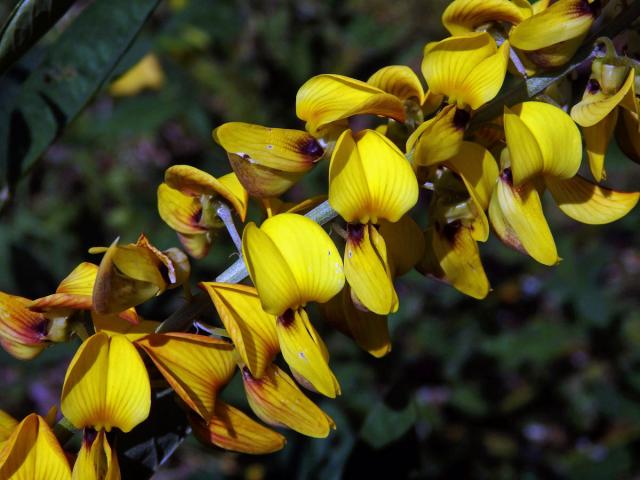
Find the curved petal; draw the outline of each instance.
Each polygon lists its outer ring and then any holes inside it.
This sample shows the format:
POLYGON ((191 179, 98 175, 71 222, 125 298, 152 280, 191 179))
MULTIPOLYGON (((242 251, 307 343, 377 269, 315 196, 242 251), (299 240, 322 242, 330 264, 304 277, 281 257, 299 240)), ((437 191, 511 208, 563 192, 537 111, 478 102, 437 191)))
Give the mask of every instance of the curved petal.
POLYGON ((584 127, 590 127, 604 120, 623 100, 631 90, 635 79, 633 68, 629 72, 625 81, 618 91, 613 95, 607 95, 599 89, 597 92, 592 92, 587 88, 581 101, 572 107, 571 112, 571 117, 575 122, 584 127))
POLYGON ((184 402, 204 419, 209 420, 214 411, 217 393, 231 378, 235 370, 235 353, 232 345, 224 341, 213 338, 194 334, 180 333, 152 334, 136 341, 136 345, 140 346, 151 359, 167 381, 184 402))
POLYGON ((249 369, 254 377, 258 378, 262 377, 264 371, 279 351, 279 345, 276 327, 276 317, 265 312, 262 308, 256 288, 250 286, 210 282, 202 282, 198 285, 209 294, 223 323, 244 363, 249 369))
POLYGON ((365 130, 354 135, 350 130, 345 130, 337 142, 332 155, 329 174, 329 201, 333 208, 348 222, 377 223, 381 218, 394 222, 398 220, 410 209, 414 206, 418 198, 418 184, 413 170, 400 150, 387 138, 372 130, 365 130))
POLYGON ((490 291, 489 283, 480 258, 478 246, 470 229, 463 226, 461 222, 457 221, 443 226, 438 223, 425 231, 425 239, 427 246, 425 253, 425 258, 421 264, 420 268, 423 273, 431 275, 450 284, 460 292, 477 299, 484 299, 490 291))
POLYGON ((419 78, 410 67, 402 65, 394 65, 381 68, 372 75, 367 81, 367 83, 397 97, 402 100, 414 98, 421 106, 424 100, 425 93, 419 78))
POLYGON ((149 379, 144 363, 133 344, 122 335, 114 335, 110 337, 100 331, 88 339, 78 349, 67 370, 61 397, 61 412, 77 428, 92 427, 97 430, 102 429, 109 431, 115 426, 126 433, 147 418, 150 410, 151 394, 149 379))
POLYGON ((192 257, 196 259, 200 259, 206 257, 212 245, 213 240, 210 232, 191 235, 178 233, 177 235, 184 250, 192 257))
POLYGON ((637 163, 640 163, 640 123, 638 119, 638 114, 622 109, 616 129, 616 138, 620 147, 624 154, 637 163))
POLYGON ((0 292, 0 343, 7 352, 16 358, 25 360, 32 359, 48 346, 46 335, 48 322, 43 314, 31 311, 26 307, 31 303, 28 299, 22 297, 10 295, 0 292))
POLYGON ((470 192, 474 191, 482 211, 488 208, 491 195, 499 174, 497 162, 491 153, 481 145, 471 142, 466 141, 462 143, 459 153, 447 161, 447 165, 461 177, 470 192))
POLYGON ((388 326, 387 317, 370 312, 365 312, 356 307, 353 301, 348 286, 342 293, 343 309, 349 331, 358 345, 376 358, 381 358, 390 352, 392 346, 388 326))
POLYGON ((582 157, 582 144, 579 130, 570 117, 561 109, 546 103, 532 101, 519 104, 509 109, 505 107, 504 119, 505 133, 511 159, 511 164, 514 185, 518 186, 537 175, 542 173, 561 178, 571 178, 577 173, 582 157))
POLYGON ((606 178, 606 173, 604 169, 604 162, 606 152, 618 119, 618 109, 614 110, 601 121, 590 127, 582 127, 590 170, 595 180, 599 182, 606 178))
POLYGON ((200 200, 195 197, 183 194, 179 190, 169 187, 165 182, 159 185, 157 192, 158 212, 163 221, 174 230, 183 234, 195 235, 207 231, 207 227, 200 224, 203 209, 200 200))
POLYGON ((334 399, 340 393, 340 387, 337 380, 328 365, 328 354, 324 343, 311 323, 304 309, 288 310, 277 319, 277 333, 281 350, 284 358, 294 374, 310 389, 334 399))
POLYGON ((57 288, 55 293, 62 293, 76 295, 82 295, 91 296, 98 270, 98 266, 92 263, 86 262, 82 262, 66 277, 61 282, 57 288))
POLYGON ((468 105, 473 109, 476 109, 497 94, 503 82, 506 72, 509 49, 508 41, 504 43, 499 50, 491 36, 486 32, 477 32, 454 37, 450 37, 441 41, 427 44, 424 50, 424 58, 422 64, 422 71, 429 87, 430 92, 447 96, 449 103, 456 103, 461 109, 468 105))
POLYGON ((466 111, 457 109, 456 105, 448 105, 434 117, 422 123, 408 138, 406 148, 408 153, 414 149, 413 162, 415 166, 431 166, 442 162, 458 154, 462 143, 466 125, 469 117, 466 111))
POLYGON ((506 245, 529 255, 542 264, 550 266, 558 263, 559 259, 554 240, 544 215, 538 191, 530 182, 516 188, 513 184, 508 171, 504 171, 500 176, 490 201, 489 212, 490 220, 495 232, 506 245))
POLYGON ((251 163, 255 163, 281 171, 296 173, 305 172, 312 168, 317 161, 323 156, 324 150, 315 138, 306 132, 297 130, 274 128, 239 122, 230 122, 224 124, 213 131, 213 139, 228 152, 239 156, 251 163))
POLYGON ((347 243, 345 249, 344 269, 346 278, 352 290, 360 301, 369 311, 382 315, 386 315, 398 311, 398 298, 393 283, 384 239, 374 225, 349 224, 347 243))
POLYGON ((587 0, 559 0, 540 12, 526 19, 511 30, 509 38, 514 47, 524 50, 536 50, 583 35, 590 29, 595 17, 594 11, 587 0))
POLYGON ((72 480, 120 480, 120 470, 116 453, 109 444, 104 431, 100 430, 99 432, 91 434, 85 432, 80 451, 73 468, 72 476, 72 480))
POLYGON ((50 428, 41 416, 34 414, 30 414, 17 426, 0 451, 0 478, 15 480, 71 480, 71 470, 64 452, 50 428))
POLYGON ((191 415, 190 420, 194 434, 202 443, 215 445, 226 450, 243 453, 261 455, 271 453, 282 449, 286 443, 285 437, 253 420, 237 408, 219 400, 216 402, 214 414, 208 424, 198 417, 191 415))
POLYGON ((627 215, 636 205, 640 196, 640 192, 621 192, 596 185, 578 175, 570 179, 562 180, 550 178, 546 179, 546 184, 558 206, 566 215, 580 222, 593 225, 610 223, 627 215))
POLYGON ((442 22, 451 35, 462 35, 469 32, 473 32, 478 27, 488 23, 492 23, 505 22, 513 25, 517 25, 532 14, 532 9, 528 2, 524 1, 494 0, 453 0, 445 10, 442 17, 442 22))
POLYGON ((95 312, 91 312, 92 321, 96 332, 102 331, 110 336, 118 334, 123 335, 133 342, 138 339, 155 332, 156 328, 161 324, 157 321, 140 319, 136 314, 134 309, 130 312, 135 316, 136 322, 132 322, 130 319, 122 318, 122 315, 114 314, 102 315, 95 312))
POLYGON ((242 374, 244 387, 248 402, 255 414, 265 422, 271 425, 288 427, 304 435, 317 438, 325 438, 335 425, 332 419, 310 400, 304 394, 287 374, 274 364, 272 364, 261 379, 254 379, 248 369, 243 369, 242 374))
POLYGON ((296 113, 299 118, 306 122, 306 129, 315 136, 322 128, 335 121, 361 114, 372 114, 392 118, 400 122, 404 122, 405 116, 403 104, 398 98, 364 82, 340 75, 322 74, 311 78, 299 89, 296 98, 296 113))

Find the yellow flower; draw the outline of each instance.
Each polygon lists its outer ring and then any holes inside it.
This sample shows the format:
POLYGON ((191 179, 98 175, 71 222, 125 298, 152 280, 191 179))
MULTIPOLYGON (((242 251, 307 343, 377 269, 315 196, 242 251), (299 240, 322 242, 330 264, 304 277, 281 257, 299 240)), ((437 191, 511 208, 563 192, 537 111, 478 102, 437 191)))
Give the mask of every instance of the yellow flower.
POLYGON ((37 414, 30 414, 17 425, 0 451, 0 478, 4 479, 25 480, 71 480, 71 470, 66 457, 61 447, 46 421, 37 414))
POLYGON ((369 114, 391 118, 401 122, 405 121, 405 114, 402 101, 396 96, 365 82, 339 75, 324 74, 313 77, 304 84, 299 90, 296 97, 296 113, 299 118, 306 122, 306 128, 313 136, 322 136, 332 124, 338 123, 342 129, 346 128, 346 120, 354 115, 369 114))
POLYGON ((81 448, 73 468, 72 475, 72 480, 120 480, 120 470, 116 453, 109 444, 106 435, 104 431, 85 430, 83 436, 81 448))
POLYGON ((517 25, 527 18, 532 15, 532 6, 525 0, 453 0, 445 10, 442 17, 442 22, 451 35, 463 35, 484 26, 489 23, 499 23, 503 22, 513 25, 517 25))
POLYGON ((96 275, 93 291, 92 304, 94 310, 100 314, 118 313, 140 304, 149 299, 164 292, 167 288, 175 288, 181 285, 188 279, 190 272, 190 265, 185 253, 175 248, 161 252, 148 241, 145 236, 141 235, 136 243, 120 246, 117 239, 108 247, 95 247, 90 249, 90 253, 104 253, 103 257, 96 275))
POLYGON ((618 192, 594 185, 576 174, 582 157, 582 148, 579 131, 569 116, 558 108, 539 102, 526 102, 509 109, 505 108, 504 123, 508 150, 504 150, 501 160, 501 173, 492 195, 489 209, 490 219, 496 233, 506 244, 526 253, 545 265, 555 265, 559 260, 554 240, 543 213, 540 197, 545 188, 549 190, 561 210, 570 217, 583 223, 600 224, 612 222, 626 215, 637 203, 640 194, 618 192))
POLYGON ((40 353, 49 345, 48 332, 50 323, 43 314, 31 311, 28 307, 31 301, 25 298, 0 292, 0 345, 10 354, 16 358, 24 360, 32 359, 40 353))
POLYGON ((239 181, 235 173, 229 174, 218 179, 196 168, 186 165, 176 165, 168 169, 165 173, 165 182, 159 186, 157 194, 158 198, 158 210, 161 217, 170 227, 176 231, 181 242, 187 252, 194 258, 203 258, 208 252, 212 244, 215 233, 224 226, 218 215, 220 202, 224 202, 232 207, 244 222, 247 209, 248 193, 239 181))
POLYGON ((151 53, 146 55, 136 64, 115 81, 109 86, 109 93, 114 96, 133 96, 146 89, 158 90, 164 85, 165 79, 164 73, 156 55, 151 53))
POLYGON ((344 260, 345 274, 354 295, 362 305, 373 312, 383 316, 398 309, 398 298, 393 286, 386 245, 376 226, 382 220, 397 222, 418 200, 418 184, 412 169, 402 153, 392 142, 378 132, 367 130, 354 134, 347 129, 337 141, 331 160, 329 176, 329 203, 349 224, 347 230, 348 234, 344 260))
POLYGON ((298 379, 319 392, 330 397, 335 397, 339 392, 339 385, 328 365, 328 357, 325 346, 310 322, 304 308, 307 303, 313 301, 323 303, 329 300, 342 289, 345 282, 342 262, 335 246, 324 230, 312 220, 296 214, 284 213, 268 218, 259 228, 251 222, 246 226, 243 235, 243 254, 249 273, 258 293, 264 311, 277 317, 276 325, 280 348, 286 361, 298 379))
POLYGON ((237 177, 249 194, 256 197, 273 197, 281 195, 294 184, 322 158, 324 150, 318 141, 311 135, 303 131, 267 127, 239 122, 229 122, 215 129, 212 134, 215 141, 226 150, 231 165, 237 177))

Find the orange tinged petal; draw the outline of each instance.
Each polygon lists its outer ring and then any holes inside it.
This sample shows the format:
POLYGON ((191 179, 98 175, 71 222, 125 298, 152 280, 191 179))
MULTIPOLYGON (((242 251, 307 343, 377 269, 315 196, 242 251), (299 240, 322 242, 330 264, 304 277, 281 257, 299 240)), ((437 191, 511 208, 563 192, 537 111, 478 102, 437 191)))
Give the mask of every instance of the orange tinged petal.
POLYGON ((31 302, 26 298, 10 295, 0 292, 0 343, 7 352, 19 359, 27 360, 33 358, 48 346, 47 338, 48 320, 40 313, 31 311, 27 307, 31 302))
POLYGON ((153 334, 136 341, 137 345, 141 347, 151 359, 167 381, 184 402, 204 419, 209 420, 214 411, 217 393, 232 377, 236 363, 234 349, 232 345, 224 341, 200 335, 181 333, 171 333, 169 334, 153 334))
POLYGON ((254 379, 248 369, 243 369, 242 375, 246 395, 250 405, 255 414, 268 424, 287 427, 310 437, 321 438, 327 437, 331 429, 336 427, 334 421, 316 405, 304 395, 295 383, 287 374, 274 364, 272 364, 261 379, 254 379))
POLYGON ((279 345, 276 327, 276 317, 265 312, 262 308, 256 289, 250 286, 210 282, 202 282, 198 285, 209 294, 226 329, 243 362, 249 369, 254 377, 260 378, 279 350, 279 345))
POLYGON ((216 401, 214 414, 208 424, 198 417, 193 416, 190 418, 194 435, 202 442, 206 444, 212 444, 226 450, 243 453, 260 455, 274 452, 282 449, 286 443, 285 437, 278 433, 256 422, 238 409, 222 401, 216 401))

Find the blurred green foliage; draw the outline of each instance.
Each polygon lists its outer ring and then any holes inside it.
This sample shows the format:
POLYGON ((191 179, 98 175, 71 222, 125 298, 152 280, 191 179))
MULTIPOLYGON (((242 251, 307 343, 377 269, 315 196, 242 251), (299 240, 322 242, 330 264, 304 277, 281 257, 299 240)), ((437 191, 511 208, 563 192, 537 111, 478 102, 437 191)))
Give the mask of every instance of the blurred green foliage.
MULTIPOLYGON (((247 478, 474 478, 573 479, 632 478, 640 469, 640 266, 638 210, 611 226, 592 227, 571 222, 550 202, 546 208, 563 261, 551 270, 509 250, 494 240, 480 247, 493 291, 482 303, 462 296, 451 288, 413 273, 398 281, 401 310, 390 319, 394 351, 379 361, 358 350, 352 342, 327 328, 317 314, 314 319, 332 353, 331 364, 341 384, 343 396, 334 402, 314 397, 335 420, 339 428, 325 441, 287 434, 288 446, 278 454, 259 458, 206 449, 190 438, 155 476, 159 479, 247 478)), ((113 74, 115 78, 151 50, 159 56, 167 78, 164 89, 127 98, 112 98, 105 89, 99 93, 19 185, 15 199, 0 218, 0 290, 35 298, 53 292, 59 280, 80 261, 91 260, 88 247, 108 244, 118 235, 127 243, 143 232, 162 249, 178 244, 174 233, 159 219, 154 193, 167 166, 185 162, 219 175, 230 170, 224 154, 211 140, 211 129, 225 121, 244 121, 291 128, 302 125, 295 117, 295 91, 308 77, 320 73, 339 73, 363 79, 385 64, 405 63, 418 70, 424 43, 444 36, 438 17, 447 2, 326 1, 237 1, 177 0, 162 2, 113 74)), ((57 401, 66 365, 76 345, 52 347, 31 363, 20 363, 0 351, 1 408, 19 417, 32 410, 44 412, 57 401)), ((0 87, 24 79, 73 17, 79 15, 85 2, 79 2, 27 57, 0 80, 0 87)), ((233 261, 233 247, 222 237, 208 258, 194 263, 193 283, 211 279, 233 261)), ((621 189, 639 189, 640 170, 612 147, 607 163, 609 183, 621 189)), ((287 195, 291 200, 327 191, 327 164, 323 164, 287 195)), ((157 320, 169 314, 182 300, 176 295, 156 301, 142 313, 157 320)), ((237 378, 222 395, 240 406, 245 401, 237 378)), ((254 204, 250 217, 261 217, 254 204)))

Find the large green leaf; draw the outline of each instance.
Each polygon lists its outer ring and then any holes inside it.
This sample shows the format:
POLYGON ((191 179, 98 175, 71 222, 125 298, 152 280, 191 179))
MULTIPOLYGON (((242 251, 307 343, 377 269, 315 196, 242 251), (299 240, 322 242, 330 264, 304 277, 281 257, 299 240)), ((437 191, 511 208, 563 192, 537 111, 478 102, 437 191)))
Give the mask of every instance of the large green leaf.
POLYGON ((19 89, 13 102, 4 101, 0 106, 0 174, 11 190, 68 123, 74 118, 101 87, 129 47, 147 18, 160 0, 95 0, 74 21, 49 48, 42 62, 29 75, 19 89))
POLYGON ((0 33, 0 75, 46 33, 69 8, 76 0, 20 0, 16 4, 9 17, 4 24, 0 33))

